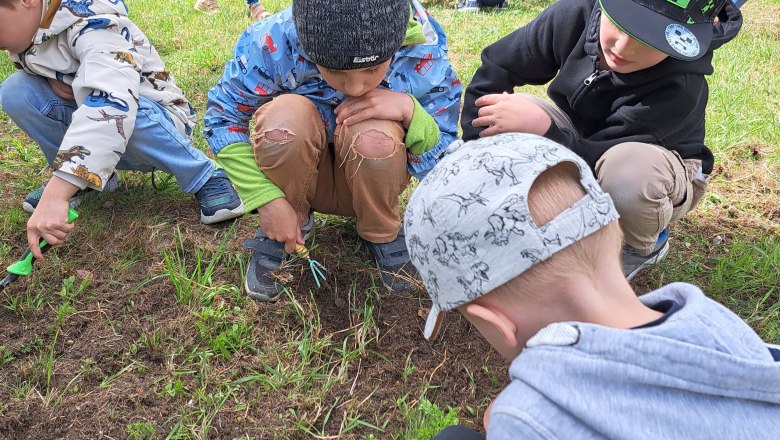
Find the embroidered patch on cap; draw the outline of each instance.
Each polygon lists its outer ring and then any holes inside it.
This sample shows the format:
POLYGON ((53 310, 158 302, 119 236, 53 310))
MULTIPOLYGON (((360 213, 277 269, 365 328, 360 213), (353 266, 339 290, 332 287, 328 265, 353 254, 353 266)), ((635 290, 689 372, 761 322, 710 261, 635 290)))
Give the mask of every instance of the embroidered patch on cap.
POLYGON ((677 52, 686 57, 693 57, 698 55, 700 51, 700 46, 697 38, 689 29, 682 25, 678 24, 669 24, 665 30, 665 37, 670 46, 677 52))
POLYGON ((372 62, 376 61, 379 57, 379 55, 371 55, 369 56, 358 56, 354 57, 352 62, 358 64, 372 62))

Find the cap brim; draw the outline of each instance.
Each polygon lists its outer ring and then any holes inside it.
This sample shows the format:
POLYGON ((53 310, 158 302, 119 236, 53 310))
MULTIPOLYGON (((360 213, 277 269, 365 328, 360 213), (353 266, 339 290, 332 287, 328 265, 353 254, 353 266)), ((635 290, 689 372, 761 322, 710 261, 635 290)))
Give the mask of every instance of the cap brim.
POLYGON ((708 50, 712 40, 713 30, 713 23, 686 24, 678 22, 642 6, 632 1, 618 0, 599 0, 602 11, 615 25, 635 39, 674 58, 691 61, 701 58, 708 50))
POLYGON ((428 340, 432 340, 436 338, 438 334, 443 320, 444 314, 435 303, 431 309, 426 320, 424 331, 424 337, 428 340))

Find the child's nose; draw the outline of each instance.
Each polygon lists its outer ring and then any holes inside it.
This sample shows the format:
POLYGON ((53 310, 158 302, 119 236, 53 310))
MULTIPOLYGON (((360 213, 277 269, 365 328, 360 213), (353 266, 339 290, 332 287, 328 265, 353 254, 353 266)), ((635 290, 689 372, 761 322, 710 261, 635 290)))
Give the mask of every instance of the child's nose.
POLYGON ((358 96, 362 95, 363 87, 362 81, 357 81, 351 80, 353 81, 345 81, 344 86, 344 90, 347 95, 352 96, 358 96))
POLYGON ((628 35, 621 32, 615 43, 615 48, 621 57, 626 57, 631 48, 632 38, 628 35))

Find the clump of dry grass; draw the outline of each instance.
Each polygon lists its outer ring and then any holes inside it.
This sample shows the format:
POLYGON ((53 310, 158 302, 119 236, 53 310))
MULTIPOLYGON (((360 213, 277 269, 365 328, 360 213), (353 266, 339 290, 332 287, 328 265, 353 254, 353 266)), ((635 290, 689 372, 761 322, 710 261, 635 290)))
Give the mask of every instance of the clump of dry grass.
POLYGON ((689 216, 696 219, 697 226, 714 235, 723 234, 744 236, 774 234, 780 230, 780 163, 767 159, 767 152, 772 151, 772 146, 759 143, 751 143, 733 148, 717 164, 710 181, 708 191, 697 210, 689 216))

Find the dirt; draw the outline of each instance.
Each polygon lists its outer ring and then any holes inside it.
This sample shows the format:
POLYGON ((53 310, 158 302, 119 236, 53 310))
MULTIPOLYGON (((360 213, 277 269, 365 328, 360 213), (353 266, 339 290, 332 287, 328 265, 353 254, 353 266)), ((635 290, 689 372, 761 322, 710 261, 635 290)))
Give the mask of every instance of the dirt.
MULTIPOLYGON (((160 243, 170 243, 169 237, 151 236, 128 206, 118 201, 111 209, 91 215, 112 216, 112 229, 123 232, 98 231, 88 238, 87 226, 75 232, 74 242, 113 243, 112 247, 59 248, 57 252, 68 259, 61 272, 41 269, 36 275, 39 285, 50 285, 42 291, 49 306, 22 314, 0 307, 0 336, 15 358, 0 368, 0 439, 37 439, 128 438, 129 423, 147 422, 156 428, 156 437, 163 437, 181 420, 193 422, 186 397, 167 395, 163 385, 171 381, 174 367, 183 365, 188 349, 199 345, 192 310, 177 303, 168 277, 160 277, 138 288, 137 282, 161 273, 160 243), (64 319, 51 350, 55 360, 51 378, 47 379, 41 359, 49 351, 54 335, 60 280, 78 271, 92 280, 84 295, 71 302, 78 312, 64 319), (143 257, 124 272, 111 268, 126 249, 134 249, 143 257), (138 343, 156 332, 160 335, 158 347, 150 348, 138 343), (47 397, 45 389, 54 390, 55 398, 47 397), (26 388, 18 386, 26 381, 36 386, 26 388)), ((359 413, 369 423, 386 423, 382 437, 397 435, 405 428, 397 400, 409 392, 408 402, 414 405, 424 387, 429 387, 423 396, 445 409, 450 406, 475 408, 473 414, 460 410, 460 422, 479 428, 486 403, 506 384, 506 364, 456 312, 448 314, 442 338, 432 343, 422 338, 423 316, 431 304, 421 289, 398 294, 374 291, 378 282, 367 251, 360 246, 349 222, 320 228, 313 253, 328 267, 328 285, 318 290, 309 274, 299 268, 292 268, 294 297, 305 305, 312 290, 320 324, 318 337, 332 337, 334 347, 340 346, 354 323, 362 322, 353 309, 364 305, 368 294, 375 303, 375 339, 369 343, 359 361, 351 362, 344 380, 333 386, 320 402, 308 401, 304 392, 269 391, 250 384, 237 387, 212 420, 208 438, 230 438, 248 435, 254 438, 307 437, 286 424, 292 420, 289 411, 293 407, 305 415, 320 407, 334 407, 323 432, 337 434, 346 417, 359 413)), ((289 334, 302 331, 301 321, 286 311, 291 305, 284 300, 272 304, 244 303, 258 350, 239 350, 229 360, 213 358, 209 361, 214 376, 209 392, 261 368, 260 360, 271 362, 273 355, 262 350, 288 343, 289 334)), ((189 202, 174 199, 158 207, 156 221, 178 224, 187 246, 209 247, 209 237, 219 230, 197 224, 187 219, 193 208, 189 202)), ((228 252, 239 254, 241 239, 252 235, 253 220, 243 220, 228 252)), ((239 284, 238 272, 218 270, 213 284, 239 284)), ((34 295, 36 286, 25 280, 11 289, 34 295)), ((186 389, 197 389, 192 375, 181 378, 186 389)), ((343 437, 360 437, 374 430, 357 429, 343 437)), ((236 302, 233 298, 219 298, 227 307, 236 302)), ((322 415, 312 423, 324 423, 322 415)))
MULTIPOLYGON (((248 319, 254 346, 240 349, 229 358, 188 358, 203 346, 194 314, 200 307, 177 304, 171 282, 164 274, 163 251, 172 249, 175 231, 180 231, 189 258, 196 247, 214 252, 227 225, 209 227, 198 224, 195 202, 182 196, 158 198, 152 189, 130 186, 100 205, 88 208, 69 244, 53 252, 48 262, 37 266, 33 276, 10 287, 0 299, 0 356, 0 439, 43 439, 128 438, 128 424, 147 423, 155 428, 154 438, 163 437, 179 423, 199 427, 204 419, 211 423, 209 433, 195 432, 201 438, 233 438, 247 435, 253 438, 306 438, 291 412, 305 416, 325 437, 339 432, 351 416, 383 427, 383 433, 361 426, 341 437, 358 438, 374 432, 380 439, 398 435, 407 427, 397 401, 408 393, 406 400, 412 406, 424 396, 445 410, 449 405, 464 408, 457 414, 462 423, 479 428, 486 404, 507 384, 506 364, 458 313, 448 313, 440 340, 428 343, 421 334, 430 301, 420 288, 399 295, 376 290, 377 276, 367 251, 360 245, 351 222, 332 219, 319 228, 311 254, 327 267, 328 283, 320 290, 300 264, 289 268, 294 300, 304 305, 307 320, 317 323, 314 337, 330 339, 330 348, 356 345, 349 329, 363 321, 355 311, 369 300, 375 304, 375 328, 367 332, 372 339, 357 360, 348 363, 346 373, 322 396, 310 396, 317 386, 299 386, 292 382, 277 390, 255 383, 234 384, 266 365, 284 367, 286 362, 301 362, 291 342, 299 340, 306 329, 287 298, 268 305, 245 300, 239 291, 220 298, 215 307, 242 307, 241 316, 248 319), (66 317, 56 331, 57 307, 65 301, 60 293, 63 277, 91 278, 89 287, 71 303, 77 312, 66 317), (44 304, 37 310, 14 311, 7 301, 10 293, 32 298, 41 293, 44 304), (200 404, 228 388, 232 393, 223 403, 200 404), (165 387, 178 379, 187 393, 171 393, 165 387), (201 388, 208 394, 192 405, 192 391, 201 388), (46 376, 45 360, 50 354, 54 359, 51 377, 46 376), (120 269, 114 265, 135 257, 134 263, 120 269)), ((732 235, 758 231, 777 232, 780 195, 776 190, 777 165, 766 161, 761 147, 749 148, 750 165, 733 158, 719 165, 709 190, 720 197, 706 200, 691 220, 675 225, 678 234, 703 234, 715 243, 704 251, 718 257, 717 240, 730 240, 732 235)), ((227 251, 230 267, 219 267, 212 278, 212 285, 241 285, 236 256, 242 254, 241 241, 253 235, 257 217, 249 215, 240 221, 227 251)), ((653 274, 640 274, 635 283, 640 292, 655 288, 662 278, 654 278, 653 274)), ((21 253, 22 229, 1 241, 12 248, 9 256, 21 253)), ((19 200, 23 194, 19 188, 3 187, 4 199, 19 200)), ((314 361, 327 363, 330 350, 314 361)), ((0 179, 11 175, 0 170, 0 179)))

